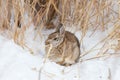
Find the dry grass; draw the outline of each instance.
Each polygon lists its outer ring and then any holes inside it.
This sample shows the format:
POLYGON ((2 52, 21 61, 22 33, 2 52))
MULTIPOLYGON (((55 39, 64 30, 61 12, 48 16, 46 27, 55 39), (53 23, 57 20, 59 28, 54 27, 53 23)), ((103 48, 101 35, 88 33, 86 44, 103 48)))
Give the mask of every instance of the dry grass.
POLYGON ((112 80, 112 77, 110 68, 108 69, 109 73, 108 80, 112 80))
POLYGON ((54 19, 58 18, 57 22, 61 22, 66 26, 72 26, 76 27, 76 30, 81 30, 82 32, 81 39, 79 39, 82 44, 82 42, 84 37, 89 29, 93 30, 93 34, 92 32, 91 37, 97 29, 98 30, 105 31, 111 27, 113 28, 112 30, 105 39, 101 40, 99 43, 95 44, 95 46, 88 51, 83 54, 82 56, 86 55, 92 51, 94 51, 94 49, 97 45, 102 43, 103 42, 107 42, 111 40, 113 41, 116 40, 117 42, 117 44, 116 45, 112 45, 108 43, 105 43, 98 54, 104 54, 110 49, 114 49, 115 51, 119 51, 120 49, 120 25, 119 21, 120 15, 120 5, 118 0, 74 0, 43 0, 45 1, 39 0, 0 0, 0 28, 1 34, 3 33, 7 35, 7 37, 14 39, 15 42, 20 45, 24 48, 27 48, 33 53, 32 49, 27 46, 24 40, 25 38, 25 32, 33 22, 34 24, 36 29, 39 29, 37 33, 38 33, 35 37, 39 34, 43 27, 47 24, 54 22, 54 19), (26 21, 25 16, 24 18, 26 12, 28 13, 28 17, 33 19, 26 21), (11 17, 13 17, 13 22, 11 25, 11 17), (36 5, 37 3, 37 7, 36 5))
POLYGON ((46 55, 43 61, 43 63, 40 68, 39 71, 39 73, 38 80, 42 79, 41 78, 41 73, 45 65, 46 61, 50 54, 51 48, 52 50, 52 46, 51 44, 47 54, 46 55))

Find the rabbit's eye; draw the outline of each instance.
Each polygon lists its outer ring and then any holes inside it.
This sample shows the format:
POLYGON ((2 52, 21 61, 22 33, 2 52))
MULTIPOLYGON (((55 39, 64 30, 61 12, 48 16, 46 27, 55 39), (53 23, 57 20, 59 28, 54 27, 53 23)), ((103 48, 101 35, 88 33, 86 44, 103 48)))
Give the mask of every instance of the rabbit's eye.
POLYGON ((54 40, 58 41, 58 38, 54 38, 54 40))

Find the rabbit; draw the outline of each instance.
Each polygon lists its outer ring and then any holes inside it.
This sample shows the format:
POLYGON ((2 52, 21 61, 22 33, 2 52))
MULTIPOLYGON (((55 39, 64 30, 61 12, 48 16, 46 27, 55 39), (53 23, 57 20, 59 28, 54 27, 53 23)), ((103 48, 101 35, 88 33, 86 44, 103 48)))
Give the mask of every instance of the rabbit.
POLYGON ((65 31, 65 30, 62 23, 60 23, 57 27, 55 32, 51 33, 48 37, 45 42, 45 44, 46 48, 45 46, 46 55, 47 55, 50 48, 50 43, 52 46, 52 50, 51 48, 50 52, 48 56, 48 59, 52 61, 57 63, 58 64, 62 65, 63 66, 69 66, 75 63, 79 60, 80 52, 80 45, 78 40, 76 36, 72 33, 68 31, 65 31))

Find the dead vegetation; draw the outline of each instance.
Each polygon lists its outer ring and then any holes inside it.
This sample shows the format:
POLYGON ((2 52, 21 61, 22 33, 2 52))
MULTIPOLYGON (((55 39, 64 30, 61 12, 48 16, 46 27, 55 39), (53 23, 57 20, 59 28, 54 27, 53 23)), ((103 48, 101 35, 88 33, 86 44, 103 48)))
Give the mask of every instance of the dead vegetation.
POLYGON ((38 33, 40 33, 41 30, 44 26, 49 29, 55 27, 55 19, 57 22, 61 22, 66 26, 76 26, 76 31, 79 30, 83 31, 82 32, 81 39, 79 39, 82 44, 82 42, 84 37, 89 29, 93 30, 93 33, 90 35, 92 36, 96 30, 106 31, 107 30, 110 28, 112 28, 112 30, 105 39, 101 41, 88 51, 84 52, 83 56, 87 54, 94 49, 94 47, 95 47, 102 42, 112 41, 116 41, 117 43, 116 45, 107 43, 101 48, 99 53, 105 54, 109 49, 114 49, 115 51, 119 51, 120 49, 120 25, 119 21, 120 15, 120 5, 118 0, 74 0, 0 0, 0 28, 1 34, 6 34, 8 38, 13 38, 15 42, 23 47, 25 47, 29 49, 32 53, 32 49, 28 48, 30 47, 26 45, 24 39, 25 38, 24 34, 31 24, 34 23, 36 29, 40 29, 38 33), (26 21, 25 16, 26 12, 28 14, 29 20, 26 21))

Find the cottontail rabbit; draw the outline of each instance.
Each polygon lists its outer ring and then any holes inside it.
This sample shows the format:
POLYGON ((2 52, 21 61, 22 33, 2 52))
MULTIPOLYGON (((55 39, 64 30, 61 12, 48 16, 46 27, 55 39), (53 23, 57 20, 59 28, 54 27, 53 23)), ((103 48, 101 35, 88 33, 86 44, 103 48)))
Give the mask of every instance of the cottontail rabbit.
POLYGON ((73 64, 77 62, 79 58, 80 52, 80 45, 78 40, 75 35, 70 32, 66 31, 65 30, 63 26, 61 25, 63 24, 59 24, 58 27, 57 27, 55 32, 50 34, 48 37, 49 38, 45 41, 46 49, 45 47, 46 53, 47 54, 50 48, 50 43, 52 46, 52 48, 48 56, 48 57, 50 60, 55 62, 61 65, 68 66, 73 64))

